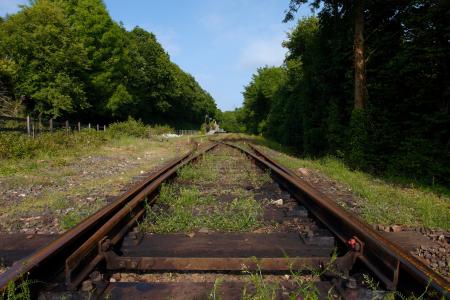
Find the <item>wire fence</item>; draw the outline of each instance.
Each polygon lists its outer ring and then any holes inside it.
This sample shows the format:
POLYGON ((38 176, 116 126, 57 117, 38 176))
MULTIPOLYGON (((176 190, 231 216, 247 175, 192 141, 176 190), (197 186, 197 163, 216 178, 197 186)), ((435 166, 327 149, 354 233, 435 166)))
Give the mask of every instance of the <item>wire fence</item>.
POLYGON ((0 131, 7 132, 18 132, 25 133, 33 137, 38 134, 63 130, 68 131, 66 132, 81 131, 82 129, 91 128, 97 130, 106 130, 107 126, 94 123, 89 123, 87 124, 79 122, 71 122, 67 120, 63 122, 50 119, 35 119, 28 116, 25 118, 18 118, 14 117, 0 116, 0 131))
POLYGON ((200 134, 200 131, 198 130, 174 130, 173 133, 179 135, 196 135, 200 134))
MULTIPOLYGON (((90 128, 99 131, 107 131, 107 125, 101 125, 95 122, 91 123, 87 123, 75 122, 67 120, 62 122, 51 119, 36 119, 29 116, 25 118, 21 118, 4 116, 0 116, 0 132, 18 132, 26 134, 32 137, 34 137, 39 134, 49 132, 59 131, 63 130, 69 133, 72 132, 90 128)), ((200 130, 173 130, 171 133, 178 135, 196 135, 200 134, 200 130)))

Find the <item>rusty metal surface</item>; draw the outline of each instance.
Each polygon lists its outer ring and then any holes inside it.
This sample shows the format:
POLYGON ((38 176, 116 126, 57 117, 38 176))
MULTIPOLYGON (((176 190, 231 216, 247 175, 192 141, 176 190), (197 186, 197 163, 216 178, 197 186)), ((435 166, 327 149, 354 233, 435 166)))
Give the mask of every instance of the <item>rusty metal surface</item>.
POLYGON ((53 241, 57 239, 59 235, 55 234, 36 234, 14 233, 0 233, 0 262, 5 265, 8 266, 12 265, 14 262, 19 260, 31 254, 39 248, 48 244, 53 241))
POLYGON ((311 257, 315 256, 328 257, 332 255, 335 245, 331 244, 310 243, 303 240, 298 233, 293 232, 283 233, 267 233, 263 234, 255 233, 233 233, 214 232, 210 233, 197 233, 193 236, 188 236, 185 234, 172 233, 168 234, 147 234, 143 236, 141 241, 136 245, 134 237, 126 237, 121 244, 120 251, 124 256, 147 257, 225 257, 305 257, 311 257))
POLYGON ((228 145, 242 151, 259 163, 270 169, 275 175, 285 181, 298 200, 305 206, 345 244, 356 236, 363 244, 364 248, 359 258, 368 267, 386 284, 387 288, 394 289, 400 284, 410 287, 425 290, 428 284, 439 293, 448 297, 450 293, 450 282, 439 275, 406 251, 384 237, 356 216, 346 211, 299 177, 293 172, 277 163, 267 155, 255 147, 250 146, 256 154, 229 143, 228 145))
POLYGON ((129 257, 117 256, 112 252, 106 253, 107 270, 150 271, 243 271, 241 270, 274 272, 278 271, 305 270, 317 269, 323 267, 324 265, 331 264, 330 257, 310 257, 288 258, 282 258, 278 257, 274 258, 230 257, 226 258, 221 257, 207 258, 203 258, 195 257, 191 258, 169 257, 129 257))
POLYGON ((21 260, 16 263, 4 273, 0 275, 0 291, 4 290, 10 281, 18 280, 24 274, 30 274, 30 277, 39 279, 40 277, 59 270, 61 267, 58 262, 73 251, 106 221, 126 204, 130 199, 141 191, 163 174, 188 158, 195 152, 197 145, 195 144, 194 148, 186 154, 167 163, 156 172, 152 174, 142 181, 138 183, 126 192, 120 196, 113 202, 87 218, 73 228, 67 231, 58 238, 49 244, 39 249, 29 256, 21 260))

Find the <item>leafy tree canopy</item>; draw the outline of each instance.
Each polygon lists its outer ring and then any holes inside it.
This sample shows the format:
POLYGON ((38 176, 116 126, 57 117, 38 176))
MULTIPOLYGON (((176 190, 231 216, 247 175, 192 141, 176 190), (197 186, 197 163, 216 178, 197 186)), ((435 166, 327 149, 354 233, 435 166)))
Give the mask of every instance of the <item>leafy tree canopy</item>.
POLYGON ((201 88, 194 78, 175 65, 153 34, 138 27, 129 32, 112 20, 101 0, 36 0, 25 6, 16 14, 9 16, 0 22, 0 81, 11 99, 22 99, 28 112, 36 116, 88 120, 96 119, 105 121, 124 120, 129 116, 140 118, 147 123, 166 123, 188 127, 200 124, 206 114, 214 115, 217 109, 213 98, 201 88))

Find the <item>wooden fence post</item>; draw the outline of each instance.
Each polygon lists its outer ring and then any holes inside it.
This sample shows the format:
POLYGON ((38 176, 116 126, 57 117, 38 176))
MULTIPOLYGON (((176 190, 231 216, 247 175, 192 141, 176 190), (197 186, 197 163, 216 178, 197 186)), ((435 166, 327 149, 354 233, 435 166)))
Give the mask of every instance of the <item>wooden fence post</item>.
POLYGON ((52 117, 49 121, 49 124, 50 132, 53 132, 53 121, 52 117))
POLYGON ((31 135, 31 126, 30 117, 28 114, 27 119, 27 132, 30 137, 31 135))
POLYGON ((32 137, 34 140, 35 136, 35 130, 34 121, 32 124, 32 137))
POLYGON ((69 132, 69 122, 67 119, 65 123, 66 129, 66 131, 69 132))
POLYGON ((90 130, 91 127, 91 123, 88 123, 88 127, 90 130))
POLYGON ((99 124, 97 124, 96 129, 98 132, 99 130, 99 124))
POLYGON ((78 125, 78 132, 82 131, 81 130, 81 125, 79 121, 77 125, 78 125))
POLYGON ((103 131, 106 131, 106 125, 103 125, 103 131))

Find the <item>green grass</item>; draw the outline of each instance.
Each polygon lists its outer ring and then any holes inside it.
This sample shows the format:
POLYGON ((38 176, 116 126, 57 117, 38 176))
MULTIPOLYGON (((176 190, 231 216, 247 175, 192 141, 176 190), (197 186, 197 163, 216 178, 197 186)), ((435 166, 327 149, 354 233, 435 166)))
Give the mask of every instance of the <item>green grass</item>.
POLYGON ((350 169, 342 160, 330 156, 318 159, 302 158, 294 155, 292 149, 258 136, 252 136, 241 134, 227 136, 239 140, 245 140, 259 145, 273 158, 288 168, 295 170, 302 168, 314 169, 349 188, 355 195, 361 210, 361 217, 371 224, 394 225, 403 225, 415 227, 450 230, 450 189, 440 186, 425 186, 412 179, 404 178, 389 178, 377 177, 367 173, 350 169))
POLYGON ((104 204, 104 195, 111 195, 120 193, 121 188, 134 177, 157 166, 174 157, 186 152, 190 147, 187 142, 187 137, 174 138, 163 142, 129 136, 123 136, 108 140, 103 144, 52 152, 40 152, 37 156, 19 159, 0 159, 0 189, 7 191, 23 191, 26 196, 15 201, 9 201, 5 193, 0 201, 0 216, 3 228, 20 229, 23 218, 49 213, 53 217, 58 219, 60 229, 65 230, 76 224, 89 214, 94 212, 104 204), (86 197, 94 197, 96 201, 86 201, 86 197), (34 193, 27 192, 35 187, 39 188, 34 193), (85 178, 81 172, 86 172, 90 175, 85 178), (101 171, 111 169, 113 173, 101 171), (101 170, 97 168, 102 160, 101 170), (67 209, 74 210, 66 214, 67 209), (97 163, 91 164, 92 159, 97 163), (130 165, 125 165, 130 160, 130 165), (94 176, 95 180, 90 179, 94 176))
MULTIPOLYGON (((307 159, 295 157, 287 154, 270 152, 273 158, 285 166, 292 169, 305 168, 318 170, 323 174, 334 180, 347 186, 359 199, 362 212, 361 217, 371 224, 395 225, 394 224, 449 230, 450 228, 450 199, 445 195, 433 192, 426 188, 411 186, 406 186, 393 184, 363 172, 352 170, 348 167, 339 159, 332 157, 327 157, 320 159, 307 159)), ((264 150, 268 151, 267 147, 264 150)))
POLYGON ((147 206, 147 217, 139 226, 142 231, 148 231, 157 233, 190 232, 202 228, 206 228, 217 231, 248 231, 257 227, 260 223, 262 215, 262 209, 260 204, 251 197, 244 198, 237 198, 229 202, 218 202, 214 197, 202 195, 196 188, 181 188, 174 185, 163 185, 159 198, 155 207, 147 206))
POLYGON ((18 280, 17 284, 15 281, 10 281, 7 286, 5 290, 1 295, 0 293, 0 299, 7 300, 27 300, 31 299, 31 294, 30 285, 34 283, 34 281, 28 280, 30 279, 22 277, 18 280))
MULTIPOLYGON (((320 281, 324 273, 333 271, 335 261, 337 257, 336 252, 334 252, 329 261, 323 268, 313 268, 301 270, 296 270, 291 265, 289 273, 289 282, 294 284, 295 288, 289 292, 285 291, 285 295, 289 299, 296 299, 315 300, 322 299, 319 290, 315 284, 320 281)), ((258 270, 252 271, 244 270, 244 273, 248 275, 245 285, 242 291, 241 299, 246 300, 255 300, 278 299, 277 295, 283 288, 279 280, 273 281, 268 281, 262 273, 257 262, 256 257, 254 259, 258 266, 258 270)), ((328 292, 327 299, 335 299, 333 296, 333 287, 328 292)))
POLYGON ((206 154, 195 164, 190 164, 180 169, 177 173, 178 178, 182 180, 188 180, 192 182, 214 183, 218 179, 219 175, 215 167, 215 163, 218 161, 212 155, 206 154))
POLYGON ((147 217, 140 226, 141 230, 161 233, 178 232, 188 232, 203 228, 219 231, 250 231, 261 225, 263 212, 262 203, 255 200, 253 192, 244 189, 242 184, 256 188, 271 180, 269 173, 256 172, 256 167, 245 157, 237 151, 224 147, 220 147, 213 152, 206 154, 196 162, 182 168, 178 172, 177 183, 170 185, 164 185, 155 206, 147 208, 147 217), (233 199, 225 201, 219 200, 222 195, 232 195, 233 199))
POLYGON ((263 185, 263 184, 271 181, 270 172, 265 172, 262 174, 255 170, 259 167, 254 166, 246 156, 236 150, 232 150, 228 148, 221 148, 221 149, 212 153, 207 153, 197 162, 184 167, 178 171, 178 178, 183 181, 186 181, 192 184, 207 184, 216 186, 218 188, 223 189, 225 185, 236 185, 245 182, 257 188, 263 185), (231 153, 228 151, 234 151, 231 153))

